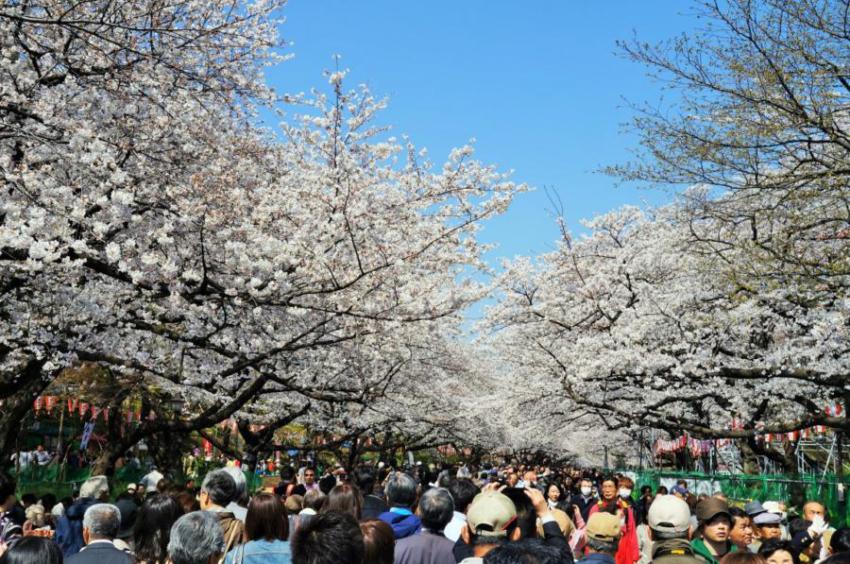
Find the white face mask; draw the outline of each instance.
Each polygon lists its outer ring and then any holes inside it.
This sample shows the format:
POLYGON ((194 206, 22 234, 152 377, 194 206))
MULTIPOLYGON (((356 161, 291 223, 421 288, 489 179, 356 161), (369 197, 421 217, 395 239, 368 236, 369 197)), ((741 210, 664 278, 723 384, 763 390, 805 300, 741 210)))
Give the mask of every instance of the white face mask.
POLYGON ((627 488, 620 488, 619 493, 620 497, 623 498, 628 498, 631 496, 632 490, 627 488))
POLYGON ((586 497, 590 496, 592 492, 592 488, 590 487, 581 487, 581 494, 586 497))

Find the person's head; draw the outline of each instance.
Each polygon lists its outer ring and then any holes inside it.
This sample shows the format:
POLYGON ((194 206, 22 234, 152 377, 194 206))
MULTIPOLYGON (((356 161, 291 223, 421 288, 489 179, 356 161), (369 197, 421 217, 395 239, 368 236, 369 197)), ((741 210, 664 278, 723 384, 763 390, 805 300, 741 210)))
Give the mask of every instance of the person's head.
POLYGON ((296 478, 296 474, 295 470, 292 466, 288 465, 284 465, 280 467, 279 474, 282 481, 288 484, 294 483, 296 478))
POLYGON ((721 500, 714 498, 707 498, 699 503, 696 508, 696 514, 699 524, 699 534, 704 540, 714 543, 723 543, 728 540, 731 523, 731 518, 727 504, 721 500))
POLYGON ((517 517, 516 507, 509 497, 502 493, 491 491, 484 491, 474 498, 467 512, 467 525, 461 529, 461 535, 465 543, 472 546, 479 556, 483 556, 487 550, 511 540, 515 541, 520 538, 521 532, 516 525, 517 517))
POLYGON ((366 465, 360 465, 353 470, 352 478, 354 482, 364 496, 372 494, 374 492, 374 488, 376 481, 376 473, 374 467, 366 465))
POLYGON ((394 560, 394 552, 395 540, 392 528, 388 523, 377 519, 362 521, 359 526, 363 536, 364 552, 363 564, 393 564, 394 560))
POLYGON ((297 514, 304 508, 303 501, 303 497, 299 495, 295 494, 287 497, 284 503, 285 508, 289 514, 297 514))
POLYGON ((471 480, 465 479, 457 479, 450 482, 448 488, 454 503, 454 510, 461 513, 466 513, 470 504, 474 498, 479 493, 479 489, 471 480))
POLYGON ((52 540, 45 537, 27 536, 19 539, 8 547, 5 553, 0 558, 0 563, 5 564, 63 564, 63 555, 59 545, 52 540))
POLYGON ((647 485, 645 485, 640 488, 640 495, 641 497, 650 498, 652 497, 652 490, 651 486, 647 485))
POLYGON ((781 522, 781 516, 777 513, 763 512, 754 516, 752 519, 754 527, 754 536, 762 541, 772 540, 776 540, 780 539, 782 535, 781 522))
POLYGON ((516 542, 506 543, 491 550, 484 558, 484 564, 570 564, 571 560, 566 558, 560 549, 547 545, 539 539, 523 539, 516 542))
POLYGON ((316 489, 308 491, 303 498, 303 508, 307 509, 311 509, 317 512, 320 511, 325 501, 326 497, 321 491, 316 489))
POLYGON ((516 510, 516 527, 519 532, 519 538, 535 538, 537 535, 537 515, 533 504, 523 488, 506 488, 501 492, 512 501, 516 510))
POLYGON ((751 517, 742 509, 738 507, 731 507, 729 511, 732 522, 729 534, 729 538, 733 544, 737 546, 740 550, 745 550, 753 541, 753 529, 751 517))
POLYGON ((802 506, 803 519, 810 522, 814 520, 818 517, 822 519, 826 522, 828 522, 828 518, 825 507, 820 502, 814 501, 808 501, 802 506))
POLYGON ((155 490, 159 493, 169 493, 175 485, 167 478, 162 478, 157 482, 155 490))
POLYGON ((777 539, 771 539, 764 542, 759 549, 758 554, 764 558, 768 564, 799 564, 799 559, 797 554, 793 548, 790 541, 785 541, 777 539))
POLYGON ((221 468, 210 472, 206 475, 202 483, 199 497, 200 501, 201 509, 206 509, 210 507, 224 507, 237 498, 237 487, 235 482, 230 473, 221 468))
POLYGON ((850 553, 850 528, 846 527, 841 527, 834 531, 830 539, 829 550, 830 554, 850 553))
POLYGON ((313 518, 306 524, 295 531, 292 547, 292 564, 362 564, 364 555, 364 542, 363 535, 355 518, 347 513, 329 512, 320 514, 313 518))
POLYGON ((441 532, 451 520, 453 515, 454 505, 453 499, 448 490, 441 488, 430 488, 420 498, 418 506, 418 514, 421 520, 423 527, 429 531, 434 533, 441 532))
POLYGON ((613 555, 617 552, 621 531, 620 517, 604 512, 597 512, 590 516, 586 525, 587 547, 589 552, 595 552, 613 555))
POLYGON ((510 472, 507 477, 506 483, 508 487, 512 488, 516 487, 519 482, 519 475, 515 472, 510 472))
POLYGON ((528 470, 523 476, 523 480, 527 488, 528 487, 532 487, 536 486, 537 482, 537 473, 532 470, 528 470))
POLYGON ((155 494, 144 501, 138 511, 133 529, 134 549, 137 559, 150 562, 165 562, 168 553, 167 548, 171 529, 176 520, 183 514, 182 508, 176 500, 163 494, 155 494))
POLYGON ((669 495, 669 491, 667 487, 662 485, 661 485, 656 492, 656 495, 669 495))
POLYGON ((114 505, 105 503, 98 503, 91 506, 85 511, 83 521, 83 539, 86 545, 96 540, 113 540, 116 536, 121 524, 120 510, 114 505))
POLYGON ((600 489, 601 498, 605 501, 612 501, 616 499, 617 495, 617 480, 613 477, 604 477, 601 483, 601 491, 600 489))
POLYGON ((630 478, 626 476, 623 476, 618 479, 617 485, 618 487, 618 494, 621 498, 626 499, 630 499, 632 492, 634 488, 634 481, 630 478))
POLYGON ((557 502, 560 501, 562 497, 562 493, 560 488, 557 484, 553 483, 547 487, 547 499, 553 502, 557 502))
POLYGON ((20 499, 21 503, 24 508, 28 508, 31 505, 35 504, 37 501, 37 496, 33 493, 29 492, 22 495, 20 499))
POLYGON ((221 527, 215 515, 211 512, 197 511, 181 516, 172 526, 167 547, 170 560, 172 564, 211 564, 217 561, 218 557, 225 548, 225 544, 221 527))
POLYGON ((730 552, 726 554, 720 559, 719 564, 766 564, 766 561, 763 556, 746 551, 739 551, 737 552, 730 552))
POLYGON ((194 511, 200 510, 200 504, 195 495, 188 491, 184 490, 171 497, 179 504, 182 510, 182 514, 190 513, 194 511))
POLYGON ((582 478, 579 485, 580 489, 580 493, 584 496, 587 497, 591 495, 593 490, 593 482, 588 478, 582 478))
POLYGON ((34 528, 39 528, 44 526, 46 522, 46 512, 44 506, 37 504, 31 504, 26 508, 25 513, 26 520, 30 522, 34 528))
POLYGON ((344 483, 333 487, 327 496, 322 508, 322 512, 334 511, 347 512, 359 520, 362 514, 363 498, 357 487, 348 483, 344 483))
POLYGON ((99 475, 88 478, 82 485, 81 484, 79 498, 90 498, 102 501, 107 501, 109 494, 109 487, 107 477, 102 475, 99 475))
POLYGON ((265 540, 269 541, 280 540, 287 540, 289 536, 289 524, 285 508, 276 495, 269 493, 259 493, 249 502, 245 524, 245 532, 248 540, 265 540))
POLYGON ((392 507, 412 508, 416 502, 417 492, 417 482, 409 475, 402 472, 395 472, 388 478, 385 489, 388 504, 392 507))
POLYGON ((309 466, 304 470, 304 483, 309 486, 315 483, 317 476, 315 467, 309 466))
POLYGON ((236 487, 236 493, 232 501, 239 501, 244 500, 247 496, 247 484, 245 476, 241 469, 236 467, 226 467, 222 469, 229 474, 233 480, 236 487))
POLYGON ((654 540, 681 539, 688 539, 690 535, 690 511, 686 502, 677 496, 667 495, 662 495, 655 498, 647 513, 647 522, 649 526, 651 535, 654 540))

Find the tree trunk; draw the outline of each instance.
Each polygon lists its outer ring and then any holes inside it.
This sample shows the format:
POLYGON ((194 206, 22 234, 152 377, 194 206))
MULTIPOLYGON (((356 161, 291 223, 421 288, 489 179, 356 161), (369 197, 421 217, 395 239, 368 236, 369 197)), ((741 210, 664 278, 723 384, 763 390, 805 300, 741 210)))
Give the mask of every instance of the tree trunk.
POLYGON ((3 408, 0 412, 0 460, 8 461, 15 452, 19 439, 22 435, 22 424, 26 416, 33 408, 33 402, 40 395, 50 382, 52 378, 45 378, 42 372, 43 361, 30 360, 18 375, 18 380, 14 388, 0 396, 3 400, 3 408))

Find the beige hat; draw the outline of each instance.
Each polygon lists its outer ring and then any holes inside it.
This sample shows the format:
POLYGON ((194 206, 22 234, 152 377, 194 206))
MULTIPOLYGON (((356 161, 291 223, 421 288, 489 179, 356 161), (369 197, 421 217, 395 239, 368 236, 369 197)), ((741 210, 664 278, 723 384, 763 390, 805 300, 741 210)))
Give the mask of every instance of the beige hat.
POLYGON ((590 516, 586 528, 586 535, 592 539, 604 542, 612 542, 619 538, 621 534, 621 525, 620 518, 615 515, 605 512, 597 512, 590 516))
POLYGON ((508 529, 516 519, 516 509, 514 503, 506 496, 500 492, 487 491, 479 494, 474 498, 467 512, 467 521, 471 530, 478 536, 502 537, 507 535, 508 529))
POLYGON ((649 508, 647 519, 648 524, 651 529, 659 532, 668 533, 681 533, 687 531, 690 525, 690 510, 688 504, 682 499, 674 495, 662 495, 653 500, 649 508))
POLYGON ((80 490, 79 497, 84 498, 98 498, 109 493, 109 487, 107 477, 103 475, 97 475, 89 478, 81 485, 80 490))

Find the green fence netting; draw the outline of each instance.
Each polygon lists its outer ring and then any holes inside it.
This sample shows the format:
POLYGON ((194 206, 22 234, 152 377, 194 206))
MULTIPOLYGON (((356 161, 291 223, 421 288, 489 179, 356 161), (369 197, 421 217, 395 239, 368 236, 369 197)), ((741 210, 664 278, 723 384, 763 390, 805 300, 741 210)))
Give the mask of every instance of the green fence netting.
POLYGON ((850 524, 850 517, 844 495, 845 485, 832 474, 826 474, 822 476, 804 475, 796 476, 763 474, 757 475, 733 474, 714 474, 649 471, 623 471, 634 476, 637 488, 648 484, 655 491, 661 484, 670 488, 681 478, 689 483, 689 490, 697 494, 712 494, 721 490, 733 504, 740 505, 752 500, 766 501, 771 500, 785 502, 789 508, 799 510, 802 503, 806 500, 818 500, 828 509, 833 524, 850 524))

